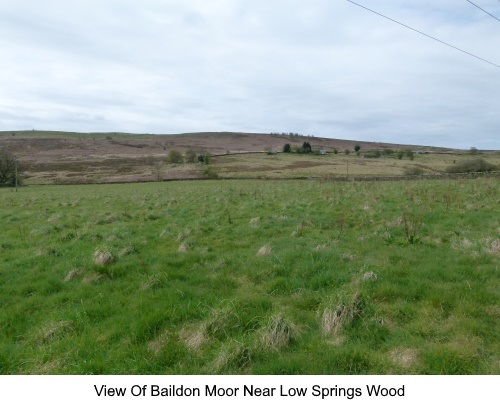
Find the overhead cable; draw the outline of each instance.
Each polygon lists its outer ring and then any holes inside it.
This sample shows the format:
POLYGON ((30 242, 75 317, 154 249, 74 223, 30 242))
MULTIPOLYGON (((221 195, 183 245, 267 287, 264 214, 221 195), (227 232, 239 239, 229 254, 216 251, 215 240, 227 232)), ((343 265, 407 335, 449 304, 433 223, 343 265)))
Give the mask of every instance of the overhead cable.
POLYGON ((346 0, 352 3, 371 12, 389 20, 409 29, 443 44, 466 54, 487 63, 496 67, 500 69, 500 65, 494 63, 473 54, 450 44, 445 42, 425 33, 395 20, 377 12, 350 0, 346 0))
POLYGON ((476 7, 485 13, 489 15, 495 19, 499 21, 500 21, 500 19, 499 19, 485 10, 483 9, 479 6, 471 1, 467 0, 468 2, 476 7))

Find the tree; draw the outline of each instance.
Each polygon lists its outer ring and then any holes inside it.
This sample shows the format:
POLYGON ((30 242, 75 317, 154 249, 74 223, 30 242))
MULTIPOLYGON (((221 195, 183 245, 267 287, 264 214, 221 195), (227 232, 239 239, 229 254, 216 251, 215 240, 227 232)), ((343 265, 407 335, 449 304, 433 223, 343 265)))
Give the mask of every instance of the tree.
POLYGON ((0 185, 4 185, 15 186, 19 184, 20 176, 19 178, 20 169, 16 157, 10 152, 6 149, 0 149, 0 185))
POLYGON ((291 151, 291 147, 290 143, 286 143, 283 147, 283 152, 286 153, 290 153, 291 151))
POLYGON ((156 181, 161 181, 162 170, 164 165, 164 162, 162 161, 155 161, 153 164, 153 168, 156 175, 156 181))
POLYGON ((361 148, 361 146, 357 144, 356 144, 354 148, 355 152, 359 152, 361 148))
POLYGON ((170 150, 167 157, 167 162, 172 163, 181 163, 183 162, 183 158, 182 154, 178 151, 174 149, 172 150, 170 150))
POLYGON ((309 142, 304 142, 302 146, 301 151, 303 153, 310 153, 312 150, 311 146, 309 142))
POLYGON ((194 163, 196 160, 197 156, 194 150, 192 149, 187 149, 185 153, 185 158, 187 163, 194 163))
POLYGON ((478 151, 476 147, 471 147, 470 150, 470 154, 473 155, 474 155, 478 154, 478 151))

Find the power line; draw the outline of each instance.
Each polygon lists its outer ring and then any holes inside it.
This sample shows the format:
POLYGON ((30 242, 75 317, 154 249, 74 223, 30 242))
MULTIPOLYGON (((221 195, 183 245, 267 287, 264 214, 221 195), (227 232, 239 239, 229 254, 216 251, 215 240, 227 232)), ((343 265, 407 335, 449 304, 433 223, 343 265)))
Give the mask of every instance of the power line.
POLYGON ((461 49, 427 34, 424 33, 418 30, 408 26, 395 20, 377 12, 361 5, 350 0, 346 0, 354 4, 371 12, 389 20, 409 29, 443 44, 466 54, 475 58, 481 60, 498 68, 500 68, 500 66, 494 63, 461 49))
POLYGON ((471 1, 467 0, 469 3, 473 5, 479 9, 492 17, 497 20, 500 21, 500 19, 499 19, 485 10, 483 9, 482 8, 471 1))

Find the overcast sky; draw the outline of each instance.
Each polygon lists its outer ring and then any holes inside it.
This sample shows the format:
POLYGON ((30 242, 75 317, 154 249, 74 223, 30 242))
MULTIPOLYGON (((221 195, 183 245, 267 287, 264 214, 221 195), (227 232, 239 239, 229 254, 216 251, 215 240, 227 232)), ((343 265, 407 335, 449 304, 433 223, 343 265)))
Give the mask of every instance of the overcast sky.
MULTIPOLYGON (((49 130, 160 133, 208 131, 293 132, 333 138, 470 148, 500 149, 500 69, 421 35, 343 0, 0 0, 0 130, 42 129, 49 130)), ((464 0, 357 0, 358 3, 500 66, 500 22, 464 0)), ((500 19, 500 0, 475 0, 476 4, 500 19)))

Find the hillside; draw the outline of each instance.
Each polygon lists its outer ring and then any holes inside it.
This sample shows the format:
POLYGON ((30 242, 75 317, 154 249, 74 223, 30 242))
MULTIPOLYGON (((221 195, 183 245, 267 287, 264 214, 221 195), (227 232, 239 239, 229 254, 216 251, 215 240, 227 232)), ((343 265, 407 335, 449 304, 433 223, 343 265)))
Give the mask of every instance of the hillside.
MULTIPOLYGON (((349 140, 309 137, 297 135, 219 132, 194 133, 163 135, 110 133, 88 133, 41 131, 0 131, 0 148, 6 147, 18 157, 22 165, 26 184, 94 183, 99 182, 121 182, 203 178, 203 170, 198 164, 164 165, 165 159, 169 151, 174 149, 183 153, 190 148, 199 154, 219 155, 210 162, 219 175, 224 178, 258 177, 265 178, 316 177, 345 175, 346 171, 353 175, 402 175, 408 168, 408 162, 393 159, 361 160, 363 156, 345 156, 342 152, 347 149, 352 151, 355 145, 359 145, 363 154, 375 150, 421 150, 429 153, 419 163, 424 172, 432 173, 441 172, 444 166, 454 161, 448 154, 461 155, 467 152, 457 150, 424 146, 365 142, 349 140), (278 156, 267 156, 261 152, 271 149, 281 151, 285 143, 299 146, 308 141, 314 149, 325 149, 330 155, 321 157, 300 155, 278 156), (341 152, 334 159, 333 149, 341 152), (432 154, 444 154, 437 158, 432 154)), ((500 163, 496 154, 493 163, 500 163)))

